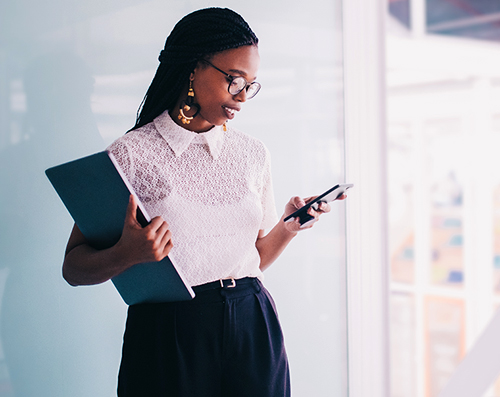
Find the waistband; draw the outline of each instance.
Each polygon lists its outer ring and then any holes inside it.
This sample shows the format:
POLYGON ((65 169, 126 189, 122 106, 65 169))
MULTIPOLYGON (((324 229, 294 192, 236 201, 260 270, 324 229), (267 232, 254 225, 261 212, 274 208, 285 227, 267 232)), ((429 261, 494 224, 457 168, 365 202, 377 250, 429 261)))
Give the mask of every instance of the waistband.
POLYGON ((232 278, 222 279, 204 284, 192 287, 193 291, 197 294, 209 290, 218 290, 225 289, 229 290, 230 289, 237 288, 240 286, 251 284, 256 282, 257 278, 249 277, 237 279, 232 278))
POLYGON ((247 277, 239 279, 224 279, 192 287, 196 295, 194 299, 185 301, 181 301, 154 303, 142 303, 129 306, 129 313, 153 313, 171 310, 178 308, 184 309, 196 306, 202 304, 207 304, 219 302, 223 302, 227 300, 236 299, 256 293, 260 293, 264 287, 258 278, 247 277), (233 280, 235 285, 233 287, 233 280))

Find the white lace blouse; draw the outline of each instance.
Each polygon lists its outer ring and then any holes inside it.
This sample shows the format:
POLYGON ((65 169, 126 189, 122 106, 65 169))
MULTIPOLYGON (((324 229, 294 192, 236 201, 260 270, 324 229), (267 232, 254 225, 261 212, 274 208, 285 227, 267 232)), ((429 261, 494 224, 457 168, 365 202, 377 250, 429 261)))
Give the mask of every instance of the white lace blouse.
POLYGON ((169 256, 183 272, 189 284, 193 286, 229 277, 239 278, 248 276, 261 278, 262 274, 259 268, 260 258, 255 245, 259 229, 270 229, 278 220, 275 208, 270 169, 270 157, 268 151, 260 141, 229 127, 225 133, 221 127, 215 127, 208 132, 197 134, 178 126, 165 111, 150 124, 128 133, 111 144, 108 149, 116 158, 150 216, 162 216, 169 224, 174 245, 169 256))

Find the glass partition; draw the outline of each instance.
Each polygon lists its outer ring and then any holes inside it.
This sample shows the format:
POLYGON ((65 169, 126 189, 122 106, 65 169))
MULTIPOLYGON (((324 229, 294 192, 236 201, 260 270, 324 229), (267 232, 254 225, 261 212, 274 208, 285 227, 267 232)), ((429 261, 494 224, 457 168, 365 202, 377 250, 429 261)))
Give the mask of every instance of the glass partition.
MULTIPOLYGON (((126 307, 110 282, 97 286, 72 288, 61 278, 61 263, 73 222, 43 173, 46 168, 103 149, 133 125, 137 109, 156 69, 158 54, 175 22, 190 11, 213 5, 206 1, 106 1, 69 2, 21 0, 6 0, 0 6, 0 208, 2 221, 0 225, 0 397, 7 397, 94 397, 115 395, 126 307)), ((286 203, 293 194, 305 197, 321 193, 344 179, 344 145, 342 107, 342 57, 341 0, 316 0, 312 3, 269 1, 244 2, 238 1, 227 2, 227 6, 242 14, 260 38, 261 66, 258 77, 264 89, 231 124, 265 142, 271 153, 277 210, 281 213, 286 203)), ((347 396, 344 203, 338 201, 313 229, 300 234, 265 275, 265 284, 274 296, 283 326, 291 367, 293 396, 347 396)))
MULTIPOLYGON (((495 370, 495 363, 478 355, 475 347, 487 328, 499 304, 500 251, 499 182, 496 151, 499 141, 499 97, 499 3, 486 0, 445 1, 441 0, 410 0, 412 10, 425 10, 424 30, 403 27, 389 4, 387 15, 387 95, 388 175, 390 190, 389 214, 391 265, 391 355, 392 397, 421 397, 475 395, 483 397, 499 395, 500 382, 493 377, 463 376, 462 382, 477 388, 474 393, 450 394, 447 388, 451 383, 457 384, 457 369, 462 362, 488 375, 495 370), (403 335, 408 345, 402 349, 403 335)), ((485 351, 492 351, 493 345, 480 347, 485 351)))

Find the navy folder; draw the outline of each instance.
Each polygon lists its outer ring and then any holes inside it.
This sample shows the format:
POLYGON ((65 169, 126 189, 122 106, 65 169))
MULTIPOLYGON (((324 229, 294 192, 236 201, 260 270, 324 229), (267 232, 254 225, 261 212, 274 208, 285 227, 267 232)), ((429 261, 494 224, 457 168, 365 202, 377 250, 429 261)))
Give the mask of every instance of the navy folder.
MULTIPOLYGON (((50 168, 44 171, 78 227, 91 245, 98 250, 113 246, 120 238, 123 227, 130 194, 136 194, 111 153, 104 151, 50 168)), ((194 293, 191 287, 186 284, 182 274, 170 258, 166 257, 162 261, 134 265, 111 280, 127 305, 142 303, 164 302, 194 299, 194 293)), ((140 202, 136 219, 145 227, 151 219, 140 202)))

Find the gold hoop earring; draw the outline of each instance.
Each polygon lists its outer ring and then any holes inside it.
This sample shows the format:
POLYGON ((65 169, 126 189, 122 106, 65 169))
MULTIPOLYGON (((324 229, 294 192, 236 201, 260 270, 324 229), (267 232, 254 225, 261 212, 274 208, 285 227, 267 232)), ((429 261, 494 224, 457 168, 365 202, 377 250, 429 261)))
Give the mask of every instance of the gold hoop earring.
POLYGON ((192 87, 192 81, 190 81, 189 84, 188 96, 186 100, 180 105, 178 119, 182 121, 183 124, 190 124, 191 120, 197 116, 200 111, 200 106, 194 102, 194 91, 192 87), (193 107, 197 109, 193 116, 186 116, 185 112, 190 111, 193 107))

